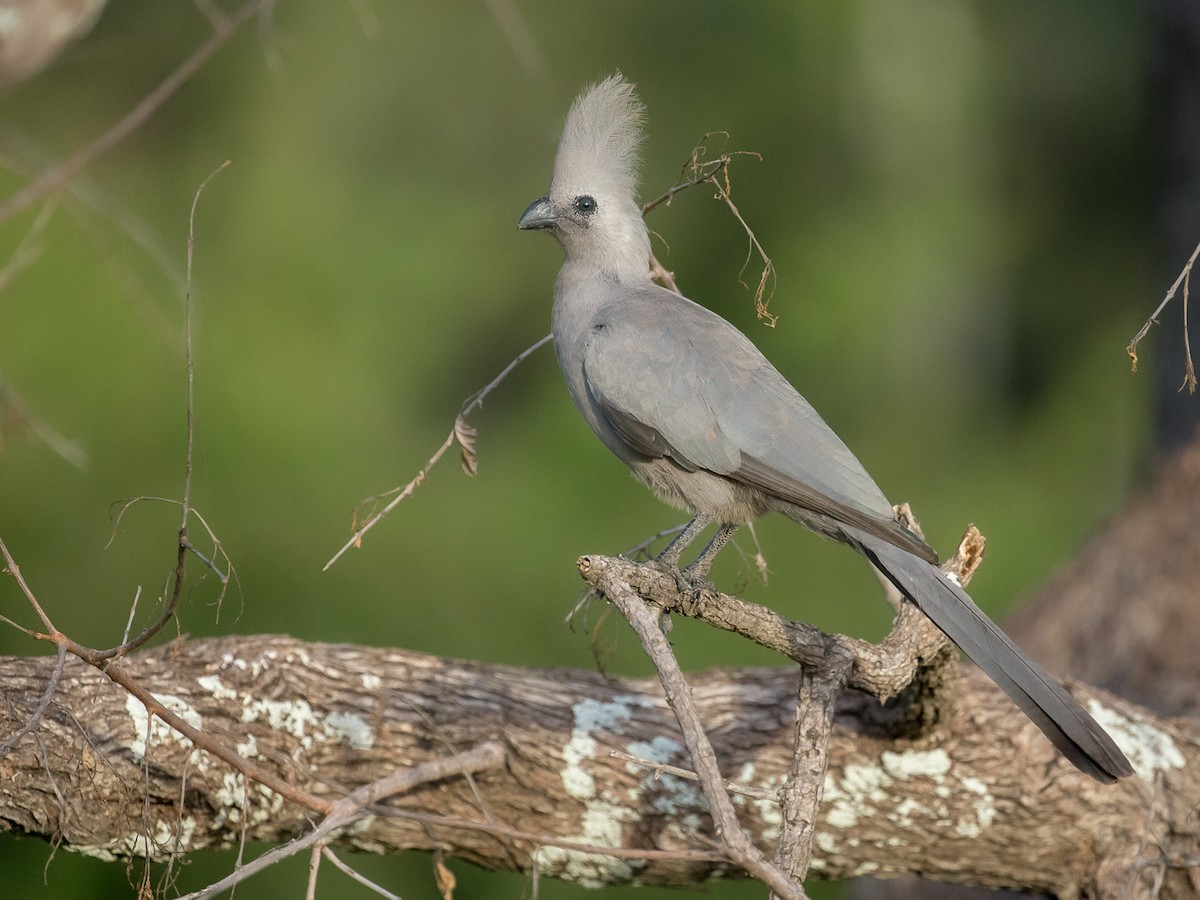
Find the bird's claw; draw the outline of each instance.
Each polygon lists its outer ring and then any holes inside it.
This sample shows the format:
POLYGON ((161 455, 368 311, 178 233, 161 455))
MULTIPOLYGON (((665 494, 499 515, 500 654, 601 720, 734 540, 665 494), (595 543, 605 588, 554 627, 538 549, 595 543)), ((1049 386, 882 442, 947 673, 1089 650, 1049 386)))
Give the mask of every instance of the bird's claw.
POLYGON ((688 596, 696 596, 705 591, 717 592, 714 584, 706 578, 706 572, 695 571, 691 566, 682 568, 655 558, 648 563, 664 574, 672 577, 679 593, 688 596))

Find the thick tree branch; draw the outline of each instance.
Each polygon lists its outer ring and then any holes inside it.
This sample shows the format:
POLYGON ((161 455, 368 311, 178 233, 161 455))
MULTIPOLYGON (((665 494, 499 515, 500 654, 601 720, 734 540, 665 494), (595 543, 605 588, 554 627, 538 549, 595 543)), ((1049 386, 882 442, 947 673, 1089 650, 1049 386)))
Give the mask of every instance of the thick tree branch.
MULTIPOLYGON (((693 885, 734 872, 716 856, 705 800, 692 782, 608 755, 614 750, 668 765, 690 766, 677 727, 656 682, 615 679, 588 672, 531 670, 457 662, 399 650, 308 644, 285 637, 254 636, 179 643, 130 655, 121 666, 181 718, 217 737, 300 791, 334 802, 400 768, 414 768, 494 740, 505 746, 507 765, 467 780, 449 776, 372 807, 373 814, 331 841, 376 852, 438 848, 486 867, 531 870, 587 884, 693 885)), ((1186 896, 1171 865, 1195 850, 1200 828, 1193 811, 1200 792, 1200 727, 1163 718, 1085 689, 1080 693, 1134 761, 1140 776, 1106 788, 1075 772, 1004 697, 973 669, 965 675, 939 727, 919 740, 889 740, 870 724, 874 699, 852 691, 839 706, 813 846, 811 875, 828 877, 920 871, 943 880, 1101 897, 1146 896, 1157 872, 1167 872, 1161 897, 1186 896)), ((0 762, 0 827, 58 838, 66 848, 110 858, 149 854, 159 859, 245 839, 278 843, 312 830, 312 813, 257 785, 146 714, 142 704, 94 669, 70 657, 36 735, 25 735, 0 762)), ((796 690, 795 669, 706 672, 689 675, 692 695, 723 772, 734 782, 774 793, 791 766, 796 690)), ((32 714, 56 663, 53 657, 0 659, 0 737, 16 733, 32 714)), ((757 846, 772 848, 780 833, 780 806, 771 800, 734 794, 741 823, 757 846)))

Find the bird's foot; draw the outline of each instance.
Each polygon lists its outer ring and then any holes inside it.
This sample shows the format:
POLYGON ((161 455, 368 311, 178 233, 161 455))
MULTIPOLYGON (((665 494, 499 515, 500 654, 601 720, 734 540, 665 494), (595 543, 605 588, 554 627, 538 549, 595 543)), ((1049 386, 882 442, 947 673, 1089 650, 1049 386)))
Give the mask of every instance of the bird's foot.
POLYGON ((707 576, 708 566, 701 568, 692 564, 676 572, 676 582, 681 591, 686 591, 696 595, 705 592, 718 593, 716 586, 707 576))
POLYGON ((706 578, 707 570, 700 570, 690 565, 681 569, 678 565, 673 565, 660 559, 655 559, 646 563, 674 579, 678 593, 688 596, 694 596, 704 591, 717 592, 714 584, 706 578))

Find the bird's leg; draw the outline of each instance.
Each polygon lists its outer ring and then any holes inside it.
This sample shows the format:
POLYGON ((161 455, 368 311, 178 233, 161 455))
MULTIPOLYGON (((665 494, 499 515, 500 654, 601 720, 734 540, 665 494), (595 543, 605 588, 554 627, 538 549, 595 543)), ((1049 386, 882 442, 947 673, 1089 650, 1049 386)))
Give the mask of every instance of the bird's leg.
POLYGON ((702 513, 698 513, 656 558, 657 562, 666 567, 673 570, 678 570, 681 556, 683 552, 695 539, 701 531, 711 523, 712 519, 702 513))
POLYGON ((713 561, 718 553, 728 542, 740 526, 739 524, 721 523, 711 540, 698 557, 684 569, 682 573, 685 579, 695 588, 703 584, 713 561))
POLYGON ((696 589, 690 579, 680 569, 680 559, 683 552, 712 521, 711 517, 703 513, 698 513, 654 560, 653 564, 672 576, 680 593, 689 593, 696 589))

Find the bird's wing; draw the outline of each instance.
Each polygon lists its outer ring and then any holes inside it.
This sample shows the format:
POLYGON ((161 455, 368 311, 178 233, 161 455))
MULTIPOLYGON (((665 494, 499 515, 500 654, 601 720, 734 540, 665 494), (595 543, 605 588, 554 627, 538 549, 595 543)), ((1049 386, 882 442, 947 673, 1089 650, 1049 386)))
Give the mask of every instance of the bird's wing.
POLYGON ((632 452, 647 457, 668 457, 685 470, 703 469, 755 487, 776 498, 854 526, 929 560, 937 559, 929 547, 895 521, 891 506, 861 464, 806 400, 774 368, 746 337, 716 314, 664 290, 636 291, 601 311, 585 352, 584 379, 590 402, 632 452))

